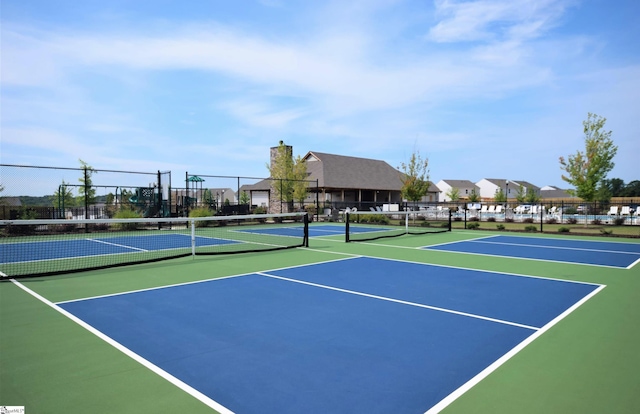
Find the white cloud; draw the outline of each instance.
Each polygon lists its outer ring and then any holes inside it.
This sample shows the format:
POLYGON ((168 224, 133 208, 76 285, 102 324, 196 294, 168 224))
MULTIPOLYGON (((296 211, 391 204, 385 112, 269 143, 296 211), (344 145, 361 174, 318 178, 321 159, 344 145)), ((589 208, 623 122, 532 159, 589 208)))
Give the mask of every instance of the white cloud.
POLYGON ((523 40, 536 38, 555 23, 562 14, 567 6, 567 1, 557 0, 482 0, 470 1, 448 0, 435 0, 436 16, 441 19, 429 32, 428 39, 438 42, 479 41, 492 41, 504 39, 510 39, 523 40))

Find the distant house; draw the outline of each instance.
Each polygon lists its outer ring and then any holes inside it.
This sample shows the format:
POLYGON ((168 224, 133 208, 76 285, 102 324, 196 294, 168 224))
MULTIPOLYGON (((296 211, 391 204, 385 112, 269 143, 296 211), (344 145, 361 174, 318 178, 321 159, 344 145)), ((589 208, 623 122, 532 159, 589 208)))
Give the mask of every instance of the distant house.
POLYGON ((516 193, 515 189, 513 188, 517 186, 513 182, 505 179, 500 179, 486 178, 477 182, 476 184, 480 189, 479 194, 482 199, 493 199, 500 188, 506 194, 507 198, 514 198, 516 193))
POLYGON ((447 194, 452 188, 456 188, 460 199, 468 199, 474 190, 479 194, 480 189, 477 185, 470 181, 466 180, 447 180, 440 180, 436 185, 440 191, 439 196, 439 201, 452 201, 447 194))
POLYGON ((19 210, 22 206, 22 203, 19 197, 9 196, 0 197, 0 219, 17 219, 19 210))
MULTIPOLYGON (((404 201, 401 196, 402 182, 402 172, 394 168, 385 161, 310 151, 302 158, 306 163, 309 195, 306 202, 313 203, 317 199, 321 205, 326 202, 336 206, 354 207, 366 209, 373 206, 387 204, 400 204, 404 201)), ((240 188, 240 192, 247 191, 253 206, 278 204, 269 210, 276 213, 280 206, 278 200, 270 200, 272 180, 266 179, 252 185, 245 185, 240 188)), ((439 190, 432 182, 423 201, 438 201, 439 190)))
POLYGON ((514 199, 518 196, 521 186, 522 188, 522 194, 525 195, 529 191, 533 191, 538 195, 540 195, 540 188, 524 180, 515 180, 499 179, 485 178, 476 183, 480 188, 480 196, 484 199, 491 199, 495 197, 496 192, 501 189, 508 199, 514 199))
POLYGON ((566 189, 560 189, 559 187, 551 186, 545 186, 540 189, 540 195, 542 199, 563 199, 578 198, 568 193, 566 189))

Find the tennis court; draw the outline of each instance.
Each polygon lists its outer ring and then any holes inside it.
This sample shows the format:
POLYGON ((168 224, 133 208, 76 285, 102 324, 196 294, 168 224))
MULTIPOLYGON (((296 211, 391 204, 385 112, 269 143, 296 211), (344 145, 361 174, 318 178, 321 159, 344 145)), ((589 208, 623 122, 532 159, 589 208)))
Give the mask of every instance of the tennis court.
MULTIPOLYGON (((440 250, 439 246, 452 246, 479 238, 465 231, 395 237, 363 243, 345 243, 341 224, 312 224, 308 247, 233 255, 197 256, 63 275, 28 278, 0 282, 2 326, 1 382, 0 405, 26 406, 27 412, 70 413, 99 412, 286 413, 444 413, 633 412, 640 402, 636 387, 640 358, 636 350, 640 335, 633 327, 640 311, 636 293, 640 287, 638 266, 586 266, 566 260, 541 260, 440 250)), ((516 237, 523 240, 505 240, 499 234, 485 239, 525 246, 562 246, 561 250, 582 249, 584 243, 594 243, 591 250, 606 250, 599 240, 571 237, 516 237)), ((275 232, 289 238, 285 224, 276 230, 265 227, 224 229, 233 232, 275 232)), ((640 243, 631 239, 617 250, 633 253, 640 243)), ((190 249, 190 236, 150 234, 144 237, 184 237, 190 249)), ((172 248, 174 241, 157 240, 158 248, 172 248)), ((141 248, 127 240, 119 240, 128 247, 141 248)), ((63 249, 74 249, 73 240, 63 249)))
POLYGON ((604 241, 537 238, 530 237, 504 236, 500 235, 480 238, 439 245, 424 247, 430 249, 460 253, 487 255, 519 258, 584 264, 586 265, 631 268, 640 261, 640 244, 619 242, 604 241))

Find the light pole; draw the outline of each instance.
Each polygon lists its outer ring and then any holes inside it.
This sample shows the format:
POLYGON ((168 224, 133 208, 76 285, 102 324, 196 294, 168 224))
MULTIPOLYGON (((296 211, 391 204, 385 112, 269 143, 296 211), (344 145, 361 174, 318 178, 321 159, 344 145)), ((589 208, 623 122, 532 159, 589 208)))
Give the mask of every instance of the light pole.
POLYGON ((508 192, 509 180, 506 180, 506 184, 505 201, 505 209, 508 208, 508 192))

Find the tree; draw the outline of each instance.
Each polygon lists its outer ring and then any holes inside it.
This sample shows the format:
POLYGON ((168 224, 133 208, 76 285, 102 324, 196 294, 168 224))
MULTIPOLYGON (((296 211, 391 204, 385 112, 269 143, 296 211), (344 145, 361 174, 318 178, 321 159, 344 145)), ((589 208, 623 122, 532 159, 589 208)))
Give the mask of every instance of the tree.
POLYGON ((447 198, 449 198, 450 201, 455 201, 459 200, 460 196, 460 190, 456 187, 451 187, 445 194, 447 198))
POLYGON ((507 201, 507 198, 505 193, 502 188, 498 188, 495 193, 494 197, 494 201, 497 203, 503 203, 507 201))
POLYGON ((429 180, 428 159, 422 157, 418 151, 414 151, 410 158, 408 163, 402 163, 400 168, 404 173, 401 177, 402 186, 401 191, 402 197, 407 200, 413 201, 415 206, 418 201, 419 201, 427 194, 429 186, 429 180))
POLYGON ((242 205, 248 205, 250 202, 250 197, 248 192, 246 191, 242 191, 239 198, 239 203, 242 205))
POLYGON ((480 195, 476 192, 475 187, 473 190, 472 188, 470 195, 469 193, 468 201, 471 202, 479 202, 480 200, 480 195))
POLYGON ((613 159, 617 152, 618 147, 614 145, 611 138, 612 132, 603 130, 606 119, 595 114, 588 113, 588 118, 583 123, 583 131, 585 135, 585 150, 569 156, 567 159, 559 157, 561 168, 567 175, 562 174, 562 179, 576 188, 568 190, 569 193, 581 198, 586 201, 591 201, 595 199, 598 186, 614 167, 613 159))
POLYGON ((78 179, 81 184, 78 190, 79 194, 78 199, 78 204, 83 206, 87 206, 91 204, 95 203, 96 195, 96 189, 92 185, 92 174, 97 172, 94 168, 88 165, 87 163, 80 159, 79 161, 81 165, 83 171, 83 175, 78 179))
MULTIPOLYGON (((296 191, 296 185, 301 186, 300 181, 305 181, 307 174, 306 164, 299 155, 294 161, 291 151, 291 147, 285 145, 281 140, 276 150, 276 154, 270 165, 266 164, 271 177, 274 181, 272 187, 277 197, 288 204, 291 205, 295 199, 303 190, 299 187, 296 191)), ((304 182, 304 192, 306 198, 306 182, 304 182)))
POLYGON ((526 198, 526 191, 523 185, 519 185, 516 196, 516 201, 520 203, 521 203, 525 202, 526 198))
POLYGON ((63 180, 51 198, 52 204, 59 209, 71 207, 75 206, 75 199, 71 191, 68 187, 68 183, 63 180))
POLYGON ((304 204, 304 202, 307 197, 308 192, 307 169, 306 163, 304 161, 300 156, 297 156, 293 163, 293 172, 292 176, 293 182, 293 196, 294 200, 299 201, 301 208, 304 204))
POLYGON ((211 190, 209 188, 205 188, 203 192, 202 198, 203 202, 208 208, 212 208, 213 207, 215 203, 211 190))
POLYGON ((640 180, 635 180, 630 182, 625 186, 625 187, 621 196, 628 197, 640 197, 640 180))
POLYGON ((535 191, 532 187, 528 187, 526 191, 525 201, 532 204, 536 203, 540 201, 540 197, 535 191))

